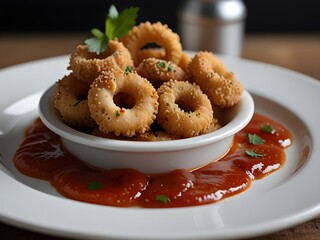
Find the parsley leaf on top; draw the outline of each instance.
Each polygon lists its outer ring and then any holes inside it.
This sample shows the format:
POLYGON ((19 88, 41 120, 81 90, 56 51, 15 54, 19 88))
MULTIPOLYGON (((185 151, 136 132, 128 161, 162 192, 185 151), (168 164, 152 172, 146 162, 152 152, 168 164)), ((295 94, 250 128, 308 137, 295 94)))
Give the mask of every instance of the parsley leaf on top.
POLYGON ((88 50, 91 52, 94 52, 98 54, 104 51, 107 47, 110 40, 123 37, 127 33, 128 33, 135 24, 137 15, 139 8, 137 7, 132 7, 125 9, 119 13, 115 6, 111 5, 109 9, 108 15, 105 22, 105 31, 103 32, 96 28, 91 29, 91 33, 94 37, 86 40, 85 42, 88 46, 88 50))

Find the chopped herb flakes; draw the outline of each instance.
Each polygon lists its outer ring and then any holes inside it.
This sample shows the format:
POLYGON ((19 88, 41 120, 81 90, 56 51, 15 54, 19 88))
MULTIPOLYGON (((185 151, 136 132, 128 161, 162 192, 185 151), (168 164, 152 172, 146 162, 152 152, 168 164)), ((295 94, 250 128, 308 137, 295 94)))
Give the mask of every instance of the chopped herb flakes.
POLYGON ((261 130, 264 132, 269 133, 273 133, 274 130, 272 126, 270 125, 264 124, 262 125, 261 126, 261 130))
POLYGON ((260 145, 264 143, 266 141, 260 137, 259 136, 255 134, 250 134, 249 132, 248 136, 250 145, 251 144, 256 145, 260 145))
POLYGON ((87 189, 90 190, 97 190, 101 188, 102 186, 102 184, 100 182, 96 181, 92 181, 87 184, 87 189))
POLYGON ((118 111, 116 111, 116 117, 119 117, 120 116, 120 112, 118 111))
POLYGON ((132 67, 131 66, 127 66, 125 69, 124 73, 126 74, 124 75, 129 75, 127 74, 132 73, 132 67))
POLYGON ((165 62, 161 61, 158 61, 156 64, 157 66, 161 68, 165 68, 166 66, 165 62))
POLYGON ((163 203, 167 203, 171 200, 170 199, 168 196, 164 195, 157 195, 155 198, 156 201, 159 201, 163 203))
POLYGON ((249 156, 254 158, 258 158, 266 156, 265 154, 260 154, 255 152, 255 150, 249 150, 247 149, 243 152, 245 152, 245 154, 249 156))
POLYGON ((169 63, 171 62, 169 62, 167 67, 167 69, 166 67, 166 63, 163 61, 157 61, 156 64, 158 68, 160 68, 165 69, 166 68, 167 71, 170 72, 174 71, 173 70, 173 66, 169 63))

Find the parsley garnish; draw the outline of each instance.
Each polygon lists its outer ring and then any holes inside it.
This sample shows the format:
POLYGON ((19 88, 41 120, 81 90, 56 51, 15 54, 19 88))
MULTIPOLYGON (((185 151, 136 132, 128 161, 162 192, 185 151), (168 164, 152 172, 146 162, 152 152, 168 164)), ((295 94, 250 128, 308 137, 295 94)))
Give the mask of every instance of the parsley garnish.
POLYGON ((255 134, 250 134, 249 132, 248 136, 250 145, 251 144, 256 145, 260 145, 264 143, 266 141, 260 137, 259 136, 255 134))
POLYGON ((249 150, 247 149, 243 152, 245 152, 245 154, 251 157, 258 158, 266 156, 265 154, 260 154, 255 152, 255 150, 249 150))
POLYGON ((157 66, 161 68, 165 68, 166 64, 162 61, 158 61, 156 64, 157 66))
POLYGON ((137 7, 132 7, 125 9, 119 13, 114 5, 111 5, 109 9, 108 15, 105 22, 105 33, 96 28, 91 29, 91 33, 94 37, 86 40, 85 42, 88 46, 88 50, 91 52, 95 52, 98 54, 102 52, 107 48, 109 41, 116 38, 120 38, 127 34, 135 24, 137 15, 139 8, 137 7))
POLYGON ((97 190, 101 188, 102 186, 102 184, 100 182, 96 181, 92 181, 87 184, 87 189, 90 190, 97 190))
POLYGON ((274 130, 272 126, 270 125, 262 124, 261 126, 261 130, 264 132, 268 133, 272 133, 274 130))
POLYGON ((126 74, 124 75, 127 75, 132 72, 132 67, 131 66, 127 66, 125 69, 124 73, 126 74))
POLYGON ((170 199, 168 196, 164 195, 157 195, 155 198, 156 201, 159 201, 166 204, 167 203, 171 200, 170 199))
POLYGON ((119 117, 120 116, 120 112, 118 111, 116 111, 116 117, 119 117))
POLYGON ((173 69, 172 65, 170 63, 167 68, 167 69, 170 73, 173 69))

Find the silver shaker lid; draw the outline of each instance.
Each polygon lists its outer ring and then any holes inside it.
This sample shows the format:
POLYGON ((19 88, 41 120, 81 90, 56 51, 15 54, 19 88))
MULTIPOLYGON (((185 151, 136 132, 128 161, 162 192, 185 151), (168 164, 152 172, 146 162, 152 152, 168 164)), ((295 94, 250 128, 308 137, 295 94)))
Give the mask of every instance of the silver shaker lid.
POLYGON ((216 24, 229 23, 243 21, 247 14, 246 8, 244 4, 241 0, 181 0, 178 10, 177 15, 179 21, 201 24, 210 24, 208 25, 216 24))

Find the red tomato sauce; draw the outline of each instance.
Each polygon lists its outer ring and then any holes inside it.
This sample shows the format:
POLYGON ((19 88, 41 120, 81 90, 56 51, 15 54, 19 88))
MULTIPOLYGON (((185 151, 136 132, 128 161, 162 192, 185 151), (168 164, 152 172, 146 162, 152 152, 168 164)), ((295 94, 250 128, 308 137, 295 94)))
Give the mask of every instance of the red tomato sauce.
POLYGON ((260 114, 254 114, 253 118, 245 128, 235 135, 232 147, 226 156, 199 169, 192 171, 181 169, 157 176, 149 176, 133 169, 121 169, 101 170, 90 167, 74 157, 64 149, 58 136, 52 132, 38 119, 31 124, 25 131, 25 138, 16 152, 13 159, 16 168, 22 173, 28 176, 49 181, 56 190, 65 197, 80 201, 104 205, 123 207, 136 206, 150 208, 160 208, 194 206, 216 202, 244 191, 249 188, 254 179, 260 179, 279 169, 284 165, 286 158, 284 149, 292 144, 292 137, 290 133, 285 127, 271 119, 260 114))

